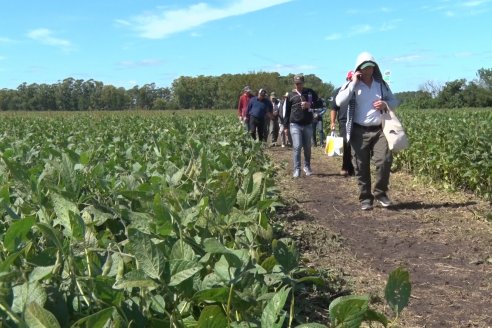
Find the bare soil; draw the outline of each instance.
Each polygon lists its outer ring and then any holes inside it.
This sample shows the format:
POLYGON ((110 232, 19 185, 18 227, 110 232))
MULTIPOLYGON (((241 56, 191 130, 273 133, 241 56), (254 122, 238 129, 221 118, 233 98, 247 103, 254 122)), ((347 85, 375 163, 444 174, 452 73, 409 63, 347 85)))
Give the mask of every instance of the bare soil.
MULTIPOLYGON (((346 283, 345 290, 353 294, 370 294, 374 308, 393 318, 392 312, 385 306, 384 289, 389 273, 400 265, 409 271, 412 285, 411 301, 397 322, 399 327, 492 327, 492 223, 486 219, 492 210, 491 204, 472 195, 460 192, 451 193, 421 182, 406 173, 392 173, 389 195, 395 204, 389 208, 375 206, 373 211, 361 211, 357 200, 358 190, 355 178, 339 176, 341 157, 327 157, 321 148, 313 148, 312 157, 313 176, 292 179, 292 148, 271 147, 266 151, 278 167, 277 183, 281 190, 282 197, 287 206, 279 211, 279 216, 288 234, 298 241, 306 265, 332 272, 346 283)), ((328 320, 326 301, 316 305, 313 301, 311 318, 328 320)))

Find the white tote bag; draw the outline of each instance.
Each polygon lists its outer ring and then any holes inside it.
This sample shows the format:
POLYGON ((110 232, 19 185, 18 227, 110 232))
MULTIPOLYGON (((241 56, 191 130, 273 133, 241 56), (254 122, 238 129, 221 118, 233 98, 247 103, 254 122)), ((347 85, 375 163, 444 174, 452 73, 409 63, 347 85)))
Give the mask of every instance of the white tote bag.
POLYGON ((333 156, 337 156, 342 155, 343 151, 343 137, 338 137, 334 131, 332 131, 330 135, 326 137, 325 152, 328 156, 332 157, 333 156))
POLYGON ((401 123, 393 111, 390 109, 382 114, 382 120, 383 132, 387 140, 389 148, 392 152, 397 152, 402 150, 408 148, 409 144, 408 138, 403 128, 401 123))

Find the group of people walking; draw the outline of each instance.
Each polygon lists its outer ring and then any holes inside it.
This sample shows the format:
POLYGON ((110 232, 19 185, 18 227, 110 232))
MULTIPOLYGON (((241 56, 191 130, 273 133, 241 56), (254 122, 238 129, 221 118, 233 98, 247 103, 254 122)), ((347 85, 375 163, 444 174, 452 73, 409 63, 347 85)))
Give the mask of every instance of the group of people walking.
MULTIPOLYGON (((384 111, 393 110, 399 103, 383 79, 381 71, 374 57, 369 52, 363 52, 357 57, 354 71, 348 71, 345 83, 334 91, 330 108, 330 128, 334 132, 337 120, 340 134, 344 139, 342 166, 340 174, 344 176, 355 175, 359 188, 359 200, 362 210, 371 210, 375 200, 385 208, 393 204, 387 195, 388 190, 392 155, 382 129, 382 115, 384 111), (374 188, 372 186, 370 164, 374 162, 376 172, 374 188)), ((301 167, 307 177, 313 174, 311 163, 311 147, 318 144, 314 133, 326 110, 326 104, 313 89, 304 86, 304 75, 298 74, 293 77, 294 89, 286 93, 280 101, 273 92, 268 99, 266 90, 260 89, 257 96, 253 96, 249 87, 245 87, 239 101, 238 116, 255 140, 266 141, 270 132, 272 143, 276 144, 278 134, 283 146, 290 144, 293 149, 293 178, 301 177, 301 167), (300 161, 303 152, 304 162, 300 161)), ((323 128, 321 123, 319 144, 321 145, 324 139, 323 128)))

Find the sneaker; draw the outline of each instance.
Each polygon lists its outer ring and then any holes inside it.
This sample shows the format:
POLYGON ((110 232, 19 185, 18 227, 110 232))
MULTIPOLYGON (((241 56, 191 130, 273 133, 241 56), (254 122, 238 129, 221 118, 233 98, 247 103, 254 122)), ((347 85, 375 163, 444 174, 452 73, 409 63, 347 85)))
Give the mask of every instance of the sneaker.
POLYGON ((366 199, 361 201, 361 210, 365 211, 372 210, 373 208, 372 200, 368 199, 366 199))
POLYGON ((306 176, 311 176, 313 173, 310 167, 309 166, 305 166, 304 169, 304 173, 305 171, 306 176))
POLYGON ((383 195, 376 196, 376 200, 381 204, 381 206, 386 208, 387 207, 391 206, 392 204, 391 200, 388 198, 386 194, 381 194, 383 195))
POLYGON ((300 177, 301 174, 300 169, 296 169, 293 174, 293 178, 297 178, 300 177))

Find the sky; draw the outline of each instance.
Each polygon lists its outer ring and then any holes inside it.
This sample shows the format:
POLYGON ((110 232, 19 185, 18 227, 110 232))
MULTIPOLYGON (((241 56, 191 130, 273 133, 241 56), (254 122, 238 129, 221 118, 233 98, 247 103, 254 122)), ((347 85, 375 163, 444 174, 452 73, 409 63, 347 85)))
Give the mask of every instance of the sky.
POLYGON ((171 87, 174 80, 182 76, 219 76, 223 74, 245 74, 255 72, 277 72, 283 76, 300 73, 313 74, 336 87, 342 84, 348 71, 354 68, 357 55, 364 51, 370 52, 389 80, 393 92, 416 91, 429 83, 440 86, 457 79, 476 80, 479 68, 492 68, 491 16, 492 12, 492 0, 333 1, 319 0, 89 0, 80 1, 60 0, 30 0, 4 1, 0 7, 0 88, 16 89, 21 83, 54 84, 69 78, 98 81, 127 89, 152 83, 159 87, 171 87))

